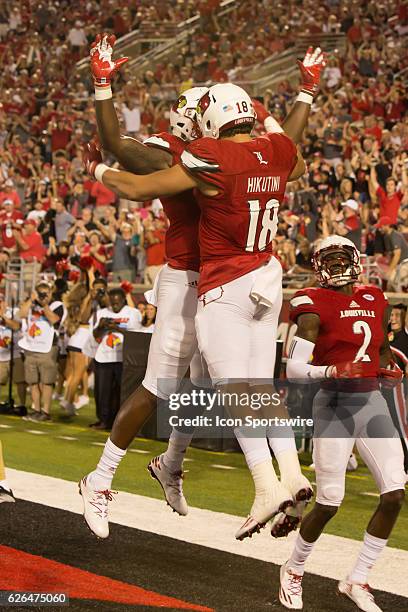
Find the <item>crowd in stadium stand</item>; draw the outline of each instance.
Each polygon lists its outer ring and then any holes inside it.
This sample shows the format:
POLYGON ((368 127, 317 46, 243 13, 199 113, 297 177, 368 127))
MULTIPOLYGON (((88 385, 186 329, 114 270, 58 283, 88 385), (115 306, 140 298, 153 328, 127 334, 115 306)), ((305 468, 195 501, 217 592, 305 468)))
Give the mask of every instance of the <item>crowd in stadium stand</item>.
MULTIPOLYGON (((234 10, 225 18, 217 16, 220 0, 148 2, 143 0, 133 7, 122 1, 92 0, 72 6, 70 2, 22 2, 18 5, 0 1, 0 51, 2 60, 0 126, 1 271, 5 273, 10 257, 17 255, 26 260, 39 259, 44 270, 54 270, 57 260, 67 260, 71 267, 77 267, 80 257, 91 256, 96 274, 117 281, 151 281, 165 260, 163 243, 166 225, 159 200, 143 205, 117 199, 106 187, 89 179, 82 171, 81 144, 92 137, 96 127, 91 83, 75 77, 74 63, 89 53, 89 44, 102 28, 121 36, 147 22, 178 22, 198 14, 201 26, 188 39, 173 64, 160 65, 136 79, 125 66, 114 91, 123 131, 139 138, 168 128, 168 102, 192 84, 232 80, 239 82, 245 68, 295 44, 298 33, 343 32, 348 40, 345 54, 331 52, 324 75, 323 86, 312 111, 302 150, 308 162, 308 173, 289 188, 281 213, 275 249, 286 270, 308 273, 313 242, 319 237, 333 231, 349 236, 366 255, 377 255, 379 273, 392 289, 397 265, 407 256, 408 206, 407 169, 408 130, 406 92, 408 57, 406 51, 407 3, 306 2, 236 1, 234 10), (393 261, 392 255, 397 246, 401 252, 398 262, 393 261)), ((265 91, 263 101, 278 121, 284 118, 297 94, 295 87, 285 80, 273 91, 265 91)))

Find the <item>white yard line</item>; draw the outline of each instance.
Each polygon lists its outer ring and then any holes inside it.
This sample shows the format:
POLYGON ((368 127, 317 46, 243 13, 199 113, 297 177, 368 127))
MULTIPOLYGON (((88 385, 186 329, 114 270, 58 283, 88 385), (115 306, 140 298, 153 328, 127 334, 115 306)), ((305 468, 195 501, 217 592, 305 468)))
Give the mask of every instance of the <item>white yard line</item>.
MULTIPOLYGON (((280 564, 288 559, 297 533, 292 533, 286 540, 276 540, 271 537, 267 528, 250 540, 239 542, 234 539, 234 533, 244 520, 240 517, 191 507, 188 517, 177 517, 162 501, 138 495, 122 492, 110 505, 110 515, 112 522, 188 542, 273 563, 280 564)), ((17 498, 80 514, 82 513, 82 504, 76 483, 55 478, 16 470, 8 468, 7 477, 17 498)), ((359 552, 360 542, 341 537, 324 534, 317 543, 307 567, 309 572, 322 576, 337 579, 345 577, 359 552)), ((401 580, 401 569, 408 566, 408 551, 387 547, 370 576, 370 584, 375 588, 408 597, 408 580, 401 580)))

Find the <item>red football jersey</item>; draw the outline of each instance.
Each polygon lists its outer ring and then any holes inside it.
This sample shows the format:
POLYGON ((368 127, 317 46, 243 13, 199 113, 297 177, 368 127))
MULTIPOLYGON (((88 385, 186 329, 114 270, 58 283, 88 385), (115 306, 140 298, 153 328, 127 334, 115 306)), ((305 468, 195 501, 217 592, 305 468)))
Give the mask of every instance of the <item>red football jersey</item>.
POLYGON ((283 198, 287 181, 297 161, 296 147, 288 137, 282 134, 269 134, 249 141, 238 143, 230 140, 205 138, 189 143, 180 159, 184 168, 202 181, 213 186, 219 191, 217 195, 209 197, 197 190, 195 194, 201 210, 200 233, 201 268, 198 291, 200 295, 211 289, 231 281, 257 268, 271 257, 273 239, 276 233, 278 220, 278 208, 283 198))
POLYGON ((313 355, 313 365, 332 365, 343 362, 361 362, 363 369, 362 377, 378 377, 380 362, 380 348, 384 340, 383 321, 384 315, 388 302, 382 291, 377 287, 365 285, 355 285, 351 296, 339 291, 323 288, 309 288, 298 291, 290 302, 290 319, 295 322, 300 314, 307 313, 316 313, 320 319, 320 328, 313 355))
MULTIPOLYGON (((167 230, 165 244, 166 258, 172 267, 178 269, 199 271, 200 259, 198 232, 200 214, 200 210, 194 197, 193 190, 189 190, 174 196, 160 198, 164 211, 170 221, 170 226, 167 230)), ((186 144, 182 139, 165 132, 150 137, 143 143, 147 145, 160 148, 169 152, 173 158, 173 165, 180 163, 180 157, 185 148, 186 144)))

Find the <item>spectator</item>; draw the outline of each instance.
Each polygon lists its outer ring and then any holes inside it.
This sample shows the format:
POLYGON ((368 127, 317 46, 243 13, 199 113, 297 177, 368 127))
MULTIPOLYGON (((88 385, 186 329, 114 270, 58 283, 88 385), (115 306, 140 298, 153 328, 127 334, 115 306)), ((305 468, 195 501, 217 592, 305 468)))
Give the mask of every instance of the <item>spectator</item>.
POLYGON ((16 385, 20 406, 25 406, 26 398, 26 387, 23 361, 21 352, 18 346, 20 325, 19 321, 16 320, 17 308, 13 311, 8 308, 3 295, 0 295, 0 385, 5 385, 10 377, 11 347, 11 343, 13 339, 13 367, 12 382, 16 385), (12 338, 12 331, 14 333, 12 338))
POLYGON ((99 344, 95 356, 95 399, 97 406, 97 411, 100 416, 100 425, 95 425, 95 429, 110 430, 120 406, 120 394, 122 370, 124 331, 140 331, 141 316, 138 310, 127 306, 125 292, 121 289, 110 289, 109 294, 109 307, 98 310, 96 323, 93 329, 94 337, 99 344))
POLYGON ((46 281, 41 281, 35 286, 35 291, 27 301, 23 303, 17 315, 19 320, 26 320, 26 327, 19 345, 24 351, 25 361, 24 359, 25 379, 30 386, 34 409, 29 415, 27 419, 40 422, 51 420, 50 414, 53 386, 57 380, 58 332, 64 317, 64 308, 62 302, 52 301, 52 287, 46 281))
POLYGON ((162 268, 166 260, 165 253, 165 244, 166 222, 163 217, 152 221, 147 224, 145 231, 146 268, 145 269, 145 283, 149 285, 153 285, 156 277, 162 268))
POLYGON ((21 205, 21 200, 15 188, 14 183, 11 179, 7 179, 4 184, 3 188, 0 192, 0 205, 7 200, 11 200, 15 208, 19 208, 21 205))
POLYGON ((158 311, 154 305, 148 303, 145 307, 144 313, 142 318, 140 331, 144 333, 153 333, 155 328, 156 312, 158 311))
POLYGON ((103 277, 107 275, 106 264, 107 259, 105 247, 101 244, 101 236, 100 232, 95 230, 89 234, 89 244, 85 244, 82 251, 82 256, 90 256, 92 260, 92 264, 96 272, 103 277))
POLYGON ((127 223, 122 223, 119 233, 113 232, 111 235, 111 240, 113 244, 112 270, 113 274, 113 281, 118 282, 125 281, 134 282, 136 273, 136 266, 137 260, 135 256, 138 248, 139 238, 137 235, 133 235, 132 226, 127 223))
POLYGON ((125 129, 128 135, 135 137, 139 134, 141 125, 140 109, 135 99, 133 99, 121 105, 121 112, 124 118, 125 124, 125 129))
MULTIPOLYGON (((386 180, 385 187, 385 191, 378 183, 376 171, 374 165, 371 166, 370 181, 373 193, 378 197, 380 205, 380 217, 389 217, 392 225, 397 223, 398 213, 404 194, 401 190, 397 191, 395 178, 390 177, 386 180)), ((408 187, 408 180, 405 166, 404 165, 402 174, 403 182, 403 188, 405 191, 408 187)))
POLYGON ((61 199, 57 199, 55 203, 55 207, 56 213, 54 220, 55 228, 55 236, 57 243, 68 240, 68 233, 69 229, 73 226, 75 222, 75 218, 69 213, 68 213, 64 204, 61 199))
POLYGON ((359 214, 359 205, 357 201, 353 199, 350 199, 340 205, 343 207, 343 214, 342 219, 334 222, 333 227, 336 234, 343 236, 353 242, 359 251, 361 250, 361 233, 362 229, 361 224, 361 220, 359 214))
POLYGON ((0 211, 1 235, 3 249, 12 250, 16 248, 16 243, 13 231, 18 225, 20 221, 20 227, 22 227, 23 218, 23 214, 19 211, 14 210, 14 205, 11 199, 3 200, 3 210, 0 211))
POLYGON ((398 269, 401 264, 408 259, 408 244, 403 235, 392 227, 394 221, 389 217, 381 217, 376 225, 376 227, 384 237, 385 254, 388 260, 384 265, 379 261, 380 271, 385 279, 389 282, 391 288, 398 275, 398 269))
MULTIPOLYGON (((45 251, 42 238, 37 229, 37 222, 33 219, 29 219, 25 221, 23 229, 18 228, 13 230, 13 234, 16 241, 19 257, 23 259, 27 262, 37 262, 41 263, 44 259, 45 255, 45 251)), ((35 269, 39 272, 39 267, 35 269)))

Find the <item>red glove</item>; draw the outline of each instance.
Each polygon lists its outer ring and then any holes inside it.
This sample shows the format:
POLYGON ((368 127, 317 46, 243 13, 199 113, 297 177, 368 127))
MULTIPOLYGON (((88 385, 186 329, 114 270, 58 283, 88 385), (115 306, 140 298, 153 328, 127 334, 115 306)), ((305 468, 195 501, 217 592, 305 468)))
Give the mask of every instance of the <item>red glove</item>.
POLYGON ((127 62, 129 58, 124 56, 112 62, 112 57, 113 47, 116 41, 116 36, 103 33, 97 35, 91 46, 90 59, 91 70, 95 87, 109 87, 112 79, 123 64, 127 62))
POLYGON ((133 288, 133 286, 131 282, 127 281, 122 281, 120 285, 121 289, 127 294, 132 292, 133 288))
POLYGON ((95 138, 88 143, 84 146, 83 151, 83 162, 87 173, 95 179, 95 172, 97 165, 103 162, 102 155, 98 147, 95 138))
POLYGON ((403 378, 403 372, 395 362, 391 361, 387 367, 388 368, 380 368, 379 373, 381 380, 381 384, 384 388, 391 389, 401 383, 403 378))
POLYGON ((271 116, 269 112, 261 102, 254 98, 252 100, 253 107, 256 114, 256 117, 259 122, 263 124, 266 118, 270 117, 271 116))
POLYGON ((356 378, 361 378, 363 374, 363 367, 362 362, 341 362, 329 367, 331 369, 326 373, 329 378, 341 379, 356 378))
POLYGON ((313 47, 309 47, 303 60, 304 61, 296 60, 301 74, 301 90, 313 96, 317 94, 319 88, 321 72, 326 65, 326 54, 322 52, 319 47, 313 50, 313 47))

